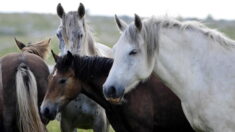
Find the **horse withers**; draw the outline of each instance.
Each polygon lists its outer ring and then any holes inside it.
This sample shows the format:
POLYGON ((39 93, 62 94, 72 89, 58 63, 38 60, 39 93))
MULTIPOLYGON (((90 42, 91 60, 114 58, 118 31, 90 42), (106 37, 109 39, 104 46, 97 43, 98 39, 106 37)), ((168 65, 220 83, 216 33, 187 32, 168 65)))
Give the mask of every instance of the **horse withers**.
POLYGON ((11 53, 6 55, 1 58, 1 77, 0 94, 1 99, 0 101, 1 107, 0 116, 2 123, 0 126, 3 126, 0 131, 7 132, 45 132, 46 128, 44 124, 47 124, 48 121, 40 115, 39 111, 39 107, 44 97, 47 87, 48 80, 47 80, 49 73, 48 68, 43 59, 46 55, 49 49, 49 45, 50 39, 38 43, 26 45, 16 39, 16 43, 20 49, 21 49, 22 53, 11 53))
MULTIPOLYGON (((60 54, 63 55, 68 51, 70 51, 74 54, 93 56, 103 56, 110 57, 112 56, 112 52, 110 48, 102 44, 95 42, 91 32, 89 26, 86 22, 85 15, 85 6, 81 3, 77 11, 73 11, 66 13, 65 12, 61 4, 58 4, 57 9, 57 15, 61 18, 61 23, 58 28, 57 32, 57 36, 59 40, 59 44, 60 54)), ((70 102, 61 112, 61 130, 64 132, 71 132, 76 130, 76 128, 82 128, 86 129, 88 128, 96 130, 103 126, 102 130, 104 132, 108 131, 108 124, 107 118, 103 118, 106 116, 96 114, 97 112, 105 114, 103 108, 89 98, 83 94, 80 94, 77 98, 70 102), (92 122, 96 122, 95 124, 92 122)))
POLYGON ((153 75, 144 83, 138 85, 136 89, 126 95, 123 101, 123 104, 110 104, 104 97, 102 91, 102 86, 107 77, 113 63, 113 59, 101 57, 82 57, 77 55, 73 55, 68 52, 68 54, 62 57, 53 54, 56 61, 55 69, 49 78, 49 87, 40 110, 44 112, 45 116, 55 116, 58 109, 60 109, 67 103, 76 97, 78 93, 83 93, 95 101, 103 107, 110 122, 116 132, 150 132, 154 131, 167 132, 177 131, 182 132, 189 132, 193 131, 190 125, 184 115, 178 98, 168 89, 161 82, 157 77, 153 75))

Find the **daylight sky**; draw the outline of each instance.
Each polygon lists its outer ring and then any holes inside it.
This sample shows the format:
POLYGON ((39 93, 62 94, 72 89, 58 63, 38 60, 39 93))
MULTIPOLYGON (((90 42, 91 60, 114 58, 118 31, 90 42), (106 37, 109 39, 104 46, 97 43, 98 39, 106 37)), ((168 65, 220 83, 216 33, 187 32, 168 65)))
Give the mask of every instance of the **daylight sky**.
POLYGON ((51 13, 56 14, 56 5, 60 2, 66 11, 76 10, 81 1, 92 15, 106 15, 113 16, 114 14, 123 15, 127 15, 132 16, 135 12, 141 16, 147 17, 152 15, 159 16, 166 15, 175 17, 175 16, 204 18, 211 14, 214 18, 219 19, 235 19, 235 0, 2 0, 0 4, 0 12, 26 12, 47 13, 51 13))

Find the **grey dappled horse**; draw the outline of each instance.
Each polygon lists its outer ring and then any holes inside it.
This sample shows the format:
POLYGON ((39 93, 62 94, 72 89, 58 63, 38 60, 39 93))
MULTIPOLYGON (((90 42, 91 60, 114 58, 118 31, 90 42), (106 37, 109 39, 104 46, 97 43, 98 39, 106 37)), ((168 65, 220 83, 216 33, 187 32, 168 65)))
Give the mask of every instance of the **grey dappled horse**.
MULTIPOLYGON (((62 56, 68 50, 75 54, 93 56, 100 56, 111 57, 112 53, 110 48, 102 44, 96 43, 93 38, 88 26, 85 22, 85 7, 81 3, 77 11, 65 13, 63 7, 58 3, 57 10, 57 14, 61 19, 61 23, 58 29, 57 36, 60 42, 59 47, 62 56)), ((106 116, 104 109, 99 105, 89 98, 83 94, 80 94, 77 98, 70 102, 61 112, 61 131, 66 132, 76 131, 76 129, 74 128, 92 129, 96 132, 100 131, 101 132, 105 132, 109 130, 109 123, 106 116)))

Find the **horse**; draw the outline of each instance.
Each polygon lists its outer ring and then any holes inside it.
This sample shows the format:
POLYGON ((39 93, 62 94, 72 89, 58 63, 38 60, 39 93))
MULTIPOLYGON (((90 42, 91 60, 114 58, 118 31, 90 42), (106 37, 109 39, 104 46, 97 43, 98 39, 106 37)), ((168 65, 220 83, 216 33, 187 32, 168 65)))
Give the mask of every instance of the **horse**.
POLYGON ((117 100, 135 88, 134 86, 146 79, 153 73, 158 75, 161 80, 180 98, 185 115, 195 131, 218 132, 224 131, 228 132, 235 131, 235 106, 234 101, 235 95, 234 82, 235 69, 233 65, 235 62, 235 42, 216 30, 213 30, 198 22, 181 22, 175 19, 167 17, 152 17, 141 20, 139 16, 135 14, 134 22, 127 26, 124 22, 116 17, 119 27, 123 32, 119 39, 115 45, 114 54, 114 62, 108 77, 103 86, 103 92, 107 99, 111 98, 117 100))
POLYGON ((47 87, 49 73, 48 68, 43 59, 46 55, 48 53, 50 40, 40 41, 42 42, 27 45, 15 39, 17 45, 22 52, 23 53, 10 53, 4 56, 0 60, 0 106, 0 124, 1 132, 45 132, 46 128, 45 126, 48 122, 44 117, 40 115, 39 111, 39 107, 43 100, 47 87))
MULTIPOLYGON (((57 31, 57 36, 59 40, 59 48, 61 52, 61 55, 65 54, 67 50, 71 51, 75 54, 83 55, 96 56, 102 56, 111 57, 112 53, 110 48, 102 44, 95 42, 93 38, 92 34, 88 26, 85 21, 85 7, 81 2, 77 11, 67 12, 66 14, 60 2, 57 7, 57 14, 61 19, 61 23, 57 31)), ((77 131, 74 129, 79 128, 87 129, 89 128, 93 129, 97 132, 101 125, 103 132, 108 131, 109 124, 105 115, 105 112, 102 107, 101 107, 92 100, 86 96, 81 93, 77 98, 70 102, 61 112, 61 128, 62 132, 66 132, 77 131), (96 115, 97 111, 102 114, 96 115), (80 109, 82 108, 88 108, 86 109, 80 109)))
POLYGON ((68 50, 72 52, 73 54, 86 55, 92 56, 97 55, 101 56, 112 57, 112 50, 107 46, 103 44, 95 42, 91 31, 85 20, 85 8, 84 6, 81 2, 77 11, 73 11, 66 13, 65 12, 60 2, 57 6, 57 14, 61 19, 61 23, 58 28, 57 30, 57 34, 56 34, 59 40, 59 46, 62 56, 64 53, 65 55, 68 50))
POLYGON ((102 91, 102 86, 108 75, 113 63, 113 59, 102 57, 93 57, 73 55, 69 52, 65 56, 61 57, 58 56, 52 52, 54 58, 56 62, 55 68, 49 77, 49 86, 45 97, 41 107, 41 110, 45 116, 55 116, 57 112, 69 102, 75 98, 79 93, 83 93, 95 101, 103 107, 110 122, 116 132, 146 132, 157 131, 168 132, 177 131, 188 132, 193 131, 182 111, 180 100, 168 89, 160 81, 156 76, 152 75, 148 81, 138 85, 134 91, 125 95, 125 103, 117 105, 115 104, 110 104, 104 97, 102 91))

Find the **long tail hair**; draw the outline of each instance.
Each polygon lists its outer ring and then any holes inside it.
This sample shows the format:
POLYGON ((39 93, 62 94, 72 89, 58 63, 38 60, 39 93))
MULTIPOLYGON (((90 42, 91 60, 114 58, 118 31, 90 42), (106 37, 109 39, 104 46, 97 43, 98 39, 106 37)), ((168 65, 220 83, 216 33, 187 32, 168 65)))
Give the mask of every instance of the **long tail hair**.
POLYGON ((2 76, 2 69, 1 58, 0 60, 0 130, 2 130, 4 132, 5 130, 4 131, 3 120, 3 106, 4 108, 3 103, 3 91, 2 76))
POLYGON ((23 63, 22 63, 18 66, 16 76, 16 86, 17 98, 18 110, 19 108, 18 115, 18 127, 20 131, 21 132, 45 132, 46 130, 45 126, 44 125, 41 121, 38 108, 38 96, 37 85, 36 80, 33 74, 27 65, 23 63))

